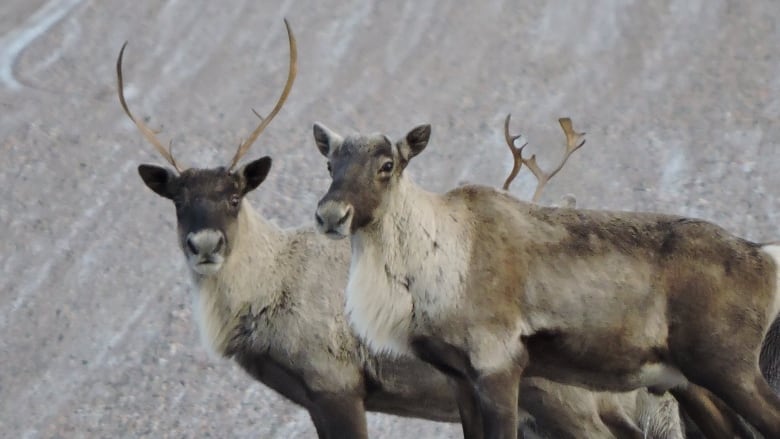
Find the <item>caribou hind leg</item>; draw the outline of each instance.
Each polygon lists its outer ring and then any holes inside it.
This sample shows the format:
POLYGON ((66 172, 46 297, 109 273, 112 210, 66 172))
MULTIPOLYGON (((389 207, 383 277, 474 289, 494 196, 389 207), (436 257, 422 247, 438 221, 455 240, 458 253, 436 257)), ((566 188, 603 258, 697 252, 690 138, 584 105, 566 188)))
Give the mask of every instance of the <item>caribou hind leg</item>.
MULTIPOLYGON (((713 394, 714 398, 699 390, 699 396, 688 394, 675 394, 676 398, 697 398, 714 407, 715 413, 720 412, 724 420, 730 418, 727 424, 742 425, 730 414, 730 410, 743 417, 750 425, 767 438, 780 438, 780 399, 773 391, 763 376, 758 366, 758 350, 763 339, 763 333, 755 329, 761 327, 761 322, 746 322, 744 320, 731 323, 730 327, 734 329, 728 338, 719 337, 716 344, 708 337, 700 337, 708 332, 713 333, 707 325, 702 325, 696 337, 675 345, 676 362, 689 382, 702 387, 713 394), (717 398, 728 407, 719 410, 717 398), (718 351, 719 355, 705 354, 718 351)), ((698 425, 702 425, 694 416, 695 412, 687 411, 698 425)), ((685 410, 690 409, 683 403, 685 410)), ((695 390, 695 386, 688 387, 695 390)))
MULTIPOLYGON (((721 345, 721 356, 702 358, 690 356, 680 363, 681 370, 690 383, 703 387, 713 395, 689 385, 687 394, 675 390, 675 396, 697 425, 706 427, 708 414, 697 420, 696 403, 703 410, 708 410, 719 415, 727 425, 741 425, 734 415, 728 415, 732 411, 739 415, 766 438, 780 438, 780 399, 773 391, 759 370, 757 349, 749 348, 760 344, 751 342, 750 338, 756 334, 735 333, 725 346, 721 345), (720 401, 728 407, 719 408, 720 401)), ((698 341, 699 346, 707 341, 698 341)), ((750 330, 752 326, 742 325, 750 330)), ((706 349, 698 352, 708 352, 706 349)))
POLYGON ((766 438, 780 438, 780 397, 777 396, 756 367, 754 371, 741 375, 733 375, 722 380, 716 384, 709 389, 744 418, 766 438))
POLYGON ((709 439, 730 439, 737 438, 748 439, 752 437, 750 433, 743 429, 742 425, 733 410, 705 389, 689 382, 687 388, 674 388, 669 390, 681 407, 693 421, 704 436, 709 439))

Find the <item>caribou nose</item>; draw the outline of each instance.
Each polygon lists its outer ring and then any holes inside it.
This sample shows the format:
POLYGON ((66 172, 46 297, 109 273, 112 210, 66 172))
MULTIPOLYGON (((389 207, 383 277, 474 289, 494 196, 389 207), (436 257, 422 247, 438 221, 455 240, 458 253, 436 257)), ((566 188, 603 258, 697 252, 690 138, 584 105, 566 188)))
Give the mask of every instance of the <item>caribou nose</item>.
POLYGON ((339 226, 343 226, 347 221, 347 220, 351 218, 353 210, 351 206, 347 206, 346 212, 344 214, 337 222, 338 227, 339 226))
POLYGON ((349 235, 349 229, 354 211, 351 205, 333 201, 328 201, 321 204, 315 213, 315 219, 319 230, 324 233, 329 234, 335 233, 344 236, 349 235))
POLYGON ((211 229, 207 230, 203 230, 193 233, 188 234, 186 241, 186 244, 189 250, 195 255, 209 255, 217 253, 223 249, 225 242, 224 235, 219 231, 211 229))
POLYGON ((198 248, 195 244, 192 238, 192 235, 189 235, 186 240, 186 244, 188 248, 193 254, 197 255, 199 252, 198 248))

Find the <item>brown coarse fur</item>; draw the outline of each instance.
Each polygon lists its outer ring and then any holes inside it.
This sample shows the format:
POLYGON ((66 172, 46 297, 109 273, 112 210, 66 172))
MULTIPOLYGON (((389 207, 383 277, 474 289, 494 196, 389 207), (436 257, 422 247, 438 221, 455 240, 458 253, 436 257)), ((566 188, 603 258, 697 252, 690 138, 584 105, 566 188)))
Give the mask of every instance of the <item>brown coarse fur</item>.
POLYGON ((590 315, 576 334, 569 334, 566 325, 546 327, 540 338, 528 337, 529 350, 534 358, 552 358, 543 368, 554 368, 559 363, 589 371, 597 368, 608 374, 629 373, 646 363, 667 362, 683 364, 693 361, 692 353, 702 350, 724 356, 736 356, 729 350, 721 350, 733 340, 761 340, 768 324, 766 308, 774 299, 776 282, 774 261, 755 244, 732 236, 719 227, 704 221, 670 216, 539 207, 521 202, 490 188, 466 187, 449 193, 446 198, 454 203, 463 202, 473 219, 471 263, 490 267, 472 271, 466 279, 466 289, 476 291, 489 282, 496 295, 468 295, 466 309, 492 309, 491 324, 511 326, 519 315, 538 309, 575 311, 575 306, 588 305, 590 315), (641 340, 624 346, 613 342, 627 337, 644 337, 630 333, 643 323, 653 323, 645 314, 654 309, 665 320, 668 331, 664 338, 641 340), (606 289, 630 292, 646 289, 642 294, 624 294, 618 299, 622 315, 617 320, 608 307, 613 298, 594 295, 606 289), (574 304, 554 292, 570 288, 576 284, 582 289, 574 304), (532 298, 517 289, 519 284, 539 295, 532 298), (611 275, 590 279, 598 269, 611 275), (571 336, 577 339, 577 349, 569 349, 571 336), (505 228, 499 218, 513 225, 505 228), (540 355, 534 355, 538 342, 540 355), (746 294, 728 294, 731 290, 746 294))

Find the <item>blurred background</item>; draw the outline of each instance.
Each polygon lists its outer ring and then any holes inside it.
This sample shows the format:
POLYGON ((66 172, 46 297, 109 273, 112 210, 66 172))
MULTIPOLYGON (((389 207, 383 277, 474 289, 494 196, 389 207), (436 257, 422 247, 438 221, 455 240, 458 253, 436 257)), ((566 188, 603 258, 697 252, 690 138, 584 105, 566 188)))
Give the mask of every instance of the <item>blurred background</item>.
MULTIPOLYGON (((561 157, 564 142, 556 118, 568 115, 589 140, 546 189, 542 203, 556 203, 565 194, 573 194, 581 208, 660 211, 709 219, 753 241, 780 240, 778 188, 780 184, 780 5, 775 0, 549 1, 237 1, 6 0, 0 6, 0 196, 0 435, 4 437, 310 437, 315 435, 307 414, 252 380, 230 362, 209 357, 199 341, 191 313, 189 277, 176 241, 174 206, 145 188, 135 170, 139 163, 164 163, 121 111, 116 95, 114 65, 121 44, 129 40, 125 58, 126 96, 135 114, 161 130, 160 139, 173 139, 174 153, 183 166, 207 167, 227 164, 239 143, 258 123, 251 109, 267 114, 285 82, 288 50, 282 18, 288 17, 299 43, 299 75, 286 106, 246 156, 247 160, 270 154, 275 161, 268 180, 249 198, 262 213, 284 227, 311 225, 314 206, 330 180, 311 136, 312 122, 320 121, 339 132, 383 132, 396 139, 421 122, 433 124, 432 144, 407 169, 423 187, 440 192, 465 182, 500 186, 512 165, 502 132, 505 114, 513 114, 512 131, 524 133, 542 168, 551 169, 561 157)), ((459 426, 370 415, 371 437, 458 437, 459 426)), ((521 199, 531 195, 536 180, 525 169, 511 189, 521 199)))

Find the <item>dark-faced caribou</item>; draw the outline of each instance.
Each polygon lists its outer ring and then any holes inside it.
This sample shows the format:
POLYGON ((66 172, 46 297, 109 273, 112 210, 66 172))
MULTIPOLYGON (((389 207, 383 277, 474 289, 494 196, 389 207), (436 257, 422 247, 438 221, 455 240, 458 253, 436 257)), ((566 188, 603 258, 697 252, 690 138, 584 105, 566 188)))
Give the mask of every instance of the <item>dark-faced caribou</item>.
POLYGON ((356 135, 343 137, 320 124, 314 124, 315 145, 328 160, 332 184, 319 203, 315 215, 319 230, 332 238, 351 237, 352 255, 345 307, 352 326, 374 351, 419 357, 450 376, 455 385, 465 435, 471 437, 516 437, 517 389, 522 376, 537 376, 596 389, 622 391, 646 387, 658 392, 673 390, 687 409, 700 409, 697 424, 711 427, 711 435, 728 434, 728 407, 740 414, 767 438, 780 438, 780 402, 759 372, 758 357, 764 335, 780 309, 778 274, 780 246, 759 244, 740 239, 710 222, 668 215, 543 207, 520 201, 503 191, 481 186, 463 186, 442 194, 429 193, 413 183, 404 172, 411 159, 424 151, 431 133, 430 125, 417 126, 396 143, 383 135, 356 135))
MULTIPOLYGON (((294 80, 296 69, 296 42, 288 26, 290 49, 290 70, 286 85, 276 105, 239 148, 228 166, 206 169, 181 167, 153 130, 131 113, 124 98, 122 70, 123 48, 117 61, 118 96, 124 112, 173 169, 150 165, 139 165, 139 175, 150 189, 175 203, 179 242, 196 288, 193 299, 199 329, 208 348, 222 356, 233 358, 250 375, 308 411, 320 438, 366 437, 365 410, 451 422, 459 421, 458 409, 445 376, 428 365, 413 358, 397 358, 373 353, 352 333, 344 315, 343 292, 347 281, 350 250, 347 242, 335 246, 312 228, 282 230, 261 216, 244 196, 262 183, 270 169, 271 161, 267 156, 238 167, 241 158, 282 107, 294 80)), ((627 425, 641 426, 651 438, 675 439, 676 418, 645 395, 593 393, 577 388, 541 380, 524 382, 527 408, 536 420, 537 432, 549 437, 641 437, 620 435, 627 425)))
POLYGON ((118 95, 123 109, 145 137, 175 170, 153 165, 142 165, 137 169, 144 183, 157 194, 173 201, 176 209, 179 241, 196 287, 193 299, 199 329, 207 347, 219 355, 232 358, 250 375, 308 411, 320 438, 363 438, 367 437, 365 409, 444 421, 457 421, 457 410, 444 376, 423 363, 412 361, 386 361, 368 352, 351 333, 343 313, 343 287, 346 283, 349 252, 348 246, 334 247, 312 229, 282 230, 261 216, 244 197, 263 182, 271 167, 271 159, 265 156, 237 168, 241 158, 282 107, 292 87, 297 69, 297 48, 291 29, 285 20, 290 44, 290 66, 285 88, 273 109, 238 148, 229 166, 206 169, 181 167, 152 130, 130 112, 123 94, 122 60, 124 46, 117 61, 118 95))

